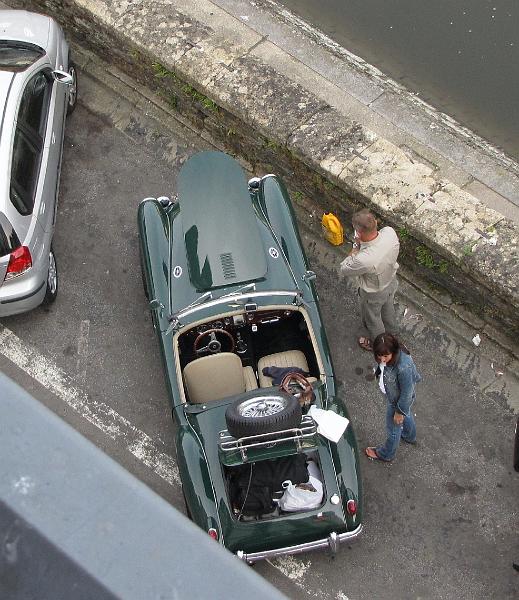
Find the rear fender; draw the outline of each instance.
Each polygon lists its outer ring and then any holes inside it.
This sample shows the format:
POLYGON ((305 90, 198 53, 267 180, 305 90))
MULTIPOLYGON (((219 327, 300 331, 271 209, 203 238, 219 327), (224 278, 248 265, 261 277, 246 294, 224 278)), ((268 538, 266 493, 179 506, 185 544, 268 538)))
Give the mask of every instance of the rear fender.
POLYGON ((353 528, 358 526, 362 521, 362 485, 360 469, 358 449, 351 421, 342 401, 336 398, 331 398, 327 408, 350 420, 350 422, 343 435, 337 444, 330 442, 329 445, 334 464, 345 516, 348 523, 348 529, 353 528), (357 505, 357 512, 354 518, 348 514, 346 506, 349 499, 354 499, 357 505))
POLYGON ((211 528, 216 528, 218 535, 218 540, 223 544, 222 529, 218 515, 217 505, 213 485, 207 464, 207 460, 201 442, 191 427, 186 422, 185 425, 178 428, 177 439, 177 458, 184 494, 193 522, 206 532, 211 528))

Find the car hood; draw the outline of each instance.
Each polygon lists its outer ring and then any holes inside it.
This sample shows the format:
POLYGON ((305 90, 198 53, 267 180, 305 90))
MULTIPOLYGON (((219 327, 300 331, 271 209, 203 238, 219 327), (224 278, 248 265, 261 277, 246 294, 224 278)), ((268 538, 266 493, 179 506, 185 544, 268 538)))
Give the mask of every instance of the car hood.
POLYGON ((236 160, 220 152, 207 151, 196 154, 183 166, 179 174, 179 199, 182 216, 183 231, 191 282, 197 289, 206 290, 228 285, 233 285, 265 277, 267 270, 267 264, 264 247, 257 224, 244 172, 236 160))
POLYGON ((34 44, 45 50, 48 44, 50 28, 50 19, 46 16, 26 11, 6 10, 0 12, 0 40, 19 41, 34 44))

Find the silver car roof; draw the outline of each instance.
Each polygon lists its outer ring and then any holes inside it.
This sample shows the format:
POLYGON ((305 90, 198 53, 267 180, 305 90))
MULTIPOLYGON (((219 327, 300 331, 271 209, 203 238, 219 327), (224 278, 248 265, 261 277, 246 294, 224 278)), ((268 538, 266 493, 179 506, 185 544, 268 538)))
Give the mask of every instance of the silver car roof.
POLYGON ((46 50, 48 44, 51 20, 48 16, 21 10, 0 10, 0 40, 12 40, 21 41, 34 44, 46 50))

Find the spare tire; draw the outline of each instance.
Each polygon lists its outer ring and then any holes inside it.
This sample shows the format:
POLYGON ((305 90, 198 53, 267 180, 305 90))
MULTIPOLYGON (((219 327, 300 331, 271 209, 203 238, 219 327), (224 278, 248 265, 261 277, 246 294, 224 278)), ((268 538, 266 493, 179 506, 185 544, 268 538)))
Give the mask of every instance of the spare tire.
POLYGON ((228 430, 233 437, 239 438, 294 428, 300 425, 302 417, 301 407, 298 400, 292 395, 282 392, 274 394, 259 395, 243 400, 236 401, 227 408, 225 416, 228 430))

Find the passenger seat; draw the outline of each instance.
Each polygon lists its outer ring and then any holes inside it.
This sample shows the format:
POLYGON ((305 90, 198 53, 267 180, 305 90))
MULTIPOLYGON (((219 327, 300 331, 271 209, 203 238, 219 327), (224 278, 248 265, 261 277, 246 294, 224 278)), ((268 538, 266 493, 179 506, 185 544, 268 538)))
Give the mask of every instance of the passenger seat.
MULTIPOLYGON (((268 387, 272 387, 272 378, 263 375, 263 368, 275 366, 280 368, 297 367, 306 372, 309 372, 307 360, 303 352, 299 350, 289 350, 291 351, 280 352, 268 355, 261 358, 258 362, 258 375, 260 388, 268 387)), ((315 377, 308 377, 308 381, 313 382, 317 380, 315 377)))

